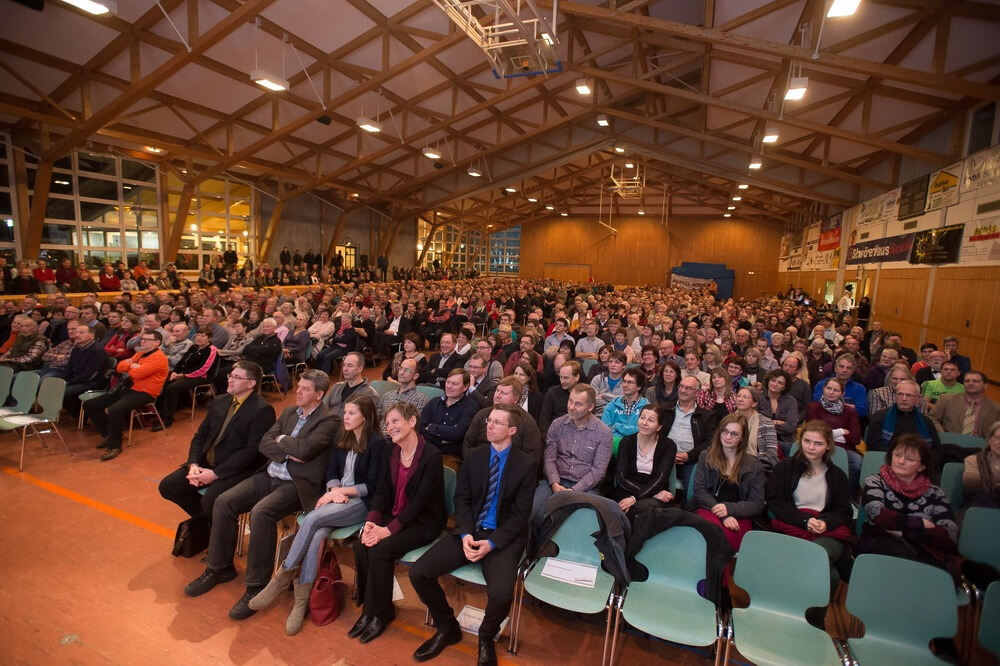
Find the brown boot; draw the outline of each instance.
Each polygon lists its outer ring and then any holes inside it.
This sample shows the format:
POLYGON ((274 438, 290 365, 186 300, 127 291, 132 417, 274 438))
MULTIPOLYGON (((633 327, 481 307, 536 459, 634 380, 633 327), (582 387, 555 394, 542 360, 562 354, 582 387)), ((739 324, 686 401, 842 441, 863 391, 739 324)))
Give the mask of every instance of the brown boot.
POLYGON ((287 635, 295 635, 300 631, 307 611, 313 583, 302 583, 296 582, 294 585, 294 605, 286 621, 285 631, 287 635))
POLYGON ((249 607, 254 610, 263 610, 274 602, 281 594, 285 592, 291 581, 298 575, 299 567, 287 571, 283 567, 279 567, 279 571, 273 576, 265 588, 250 600, 249 607))

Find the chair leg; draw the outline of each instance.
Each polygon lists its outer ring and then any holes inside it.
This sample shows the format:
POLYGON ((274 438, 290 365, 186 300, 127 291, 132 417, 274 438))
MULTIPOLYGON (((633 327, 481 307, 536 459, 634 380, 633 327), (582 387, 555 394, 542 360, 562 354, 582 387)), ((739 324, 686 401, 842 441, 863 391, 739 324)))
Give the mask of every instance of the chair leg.
POLYGON ((27 426, 21 427, 21 447, 20 454, 19 465, 18 472, 23 471, 23 463, 25 450, 26 440, 27 426))
POLYGON ((607 662, 608 666, 613 666, 617 647, 617 638, 619 633, 621 616, 621 610, 623 602, 623 597, 619 596, 614 604, 614 614, 615 616, 614 625, 611 631, 611 642, 607 657, 607 662))
POLYGON ((84 422, 84 404, 85 403, 81 402, 78 414, 77 429, 82 431, 84 422))
POLYGON ((127 440, 123 442, 123 451, 126 446, 131 446, 132 435, 134 422, 137 417, 137 413, 134 409, 130 411, 129 426, 127 440))
POLYGON ((164 423, 154 403, 150 403, 154 414, 159 424, 163 430, 161 431, 166 437, 166 428, 164 423))
POLYGON ((197 394, 195 390, 192 390, 191 395, 191 401, 190 420, 192 421, 194 420, 194 416, 197 398, 197 394))
POLYGON ((70 457, 75 457, 71 450, 69 448, 67 443, 62 435, 57 423, 51 421, 51 424, 56 433, 70 457))
POLYGON ((513 614, 510 623, 510 632, 508 646, 508 653, 517 655, 517 637, 523 599, 523 579, 519 576, 515 582, 513 609, 513 614))

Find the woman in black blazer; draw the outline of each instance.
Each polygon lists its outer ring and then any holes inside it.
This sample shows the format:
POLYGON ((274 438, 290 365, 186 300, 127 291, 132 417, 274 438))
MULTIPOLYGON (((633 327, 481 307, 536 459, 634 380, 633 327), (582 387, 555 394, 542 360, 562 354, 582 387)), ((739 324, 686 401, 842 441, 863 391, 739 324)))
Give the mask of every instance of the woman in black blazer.
POLYGON ((363 644, 380 636, 395 615, 392 599, 394 567, 397 560, 411 550, 429 543, 439 536, 445 525, 446 515, 441 453, 432 445, 426 443, 418 434, 419 413, 412 404, 396 401, 385 415, 385 431, 393 443, 383 464, 377 490, 359 540, 354 545, 356 573, 355 590, 363 606, 361 615, 348 633, 350 638, 359 637, 363 644))
POLYGON ((537 423, 540 417, 542 404, 544 398, 539 389, 536 373, 530 362, 525 361, 517 364, 512 374, 522 383, 523 390, 518 404, 527 412, 528 412, 537 423))
POLYGON ((664 410, 652 404, 647 404, 641 409, 638 419, 638 433, 623 437, 619 443, 614 480, 611 496, 631 518, 643 511, 664 506, 674 498, 669 482, 677 450, 675 442, 668 437, 662 426, 664 419, 664 410))
POLYGON ((293 636, 301 627, 310 593, 317 574, 317 567, 321 549, 332 528, 345 527, 363 522, 376 492, 387 446, 378 429, 375 403, 370 397, 354 395, 344 402, 343 423, 328 464, 326 476, 326 493, 319 498, 314 509, 306 515, 284 562, 268 584, 248 605, 255 610, 262 610, 275 601, 294 579, 295 603, 286 623, 286 633, 293 636))

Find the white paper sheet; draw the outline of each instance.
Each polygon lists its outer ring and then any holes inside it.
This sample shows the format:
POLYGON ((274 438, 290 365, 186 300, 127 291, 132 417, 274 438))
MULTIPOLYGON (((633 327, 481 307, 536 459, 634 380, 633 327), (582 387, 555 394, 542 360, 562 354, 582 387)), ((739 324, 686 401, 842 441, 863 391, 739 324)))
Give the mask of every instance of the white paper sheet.
POLYGON ((588 588, 594 588, 596 584, 597 566, 589 565, 551 557, 546 562, 541 572, 542 576, 562 582, 588 588))
MULTIPOLYGON (((457 619, 463 631, 470 634, 478 636, 479 628, 484 618, 485 612, 484 610, 466 604, 458 615, 457 619)), ((509 620, 509 616, 502 621, 499 631, 493 640, 498 640, 509 620)))

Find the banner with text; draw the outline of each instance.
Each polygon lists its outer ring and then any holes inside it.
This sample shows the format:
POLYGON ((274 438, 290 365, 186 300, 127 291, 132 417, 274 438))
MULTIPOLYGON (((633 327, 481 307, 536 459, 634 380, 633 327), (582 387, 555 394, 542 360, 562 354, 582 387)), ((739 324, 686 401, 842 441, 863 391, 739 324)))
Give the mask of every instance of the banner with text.
POLYGON ((714 280, 706 278, 699 278, 684 276, 673 273, 671 273, 670 286, 673 287, 687 289, 700 289, 713 288, 716 284, 714 280))
POLYGON ((916 233, 909 259, 910 263, 934 264, 958 262, 965 225, 959 224, 918 232, 916 233))
POLYGON ((885 262, 906 261, 909 257, 913 244, 914 234, 910 233, 882 239, 857 243, 851 246, 848 250, 846 265, 855 265, 885 262))

